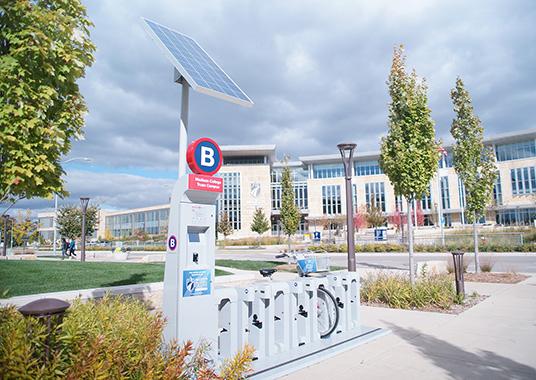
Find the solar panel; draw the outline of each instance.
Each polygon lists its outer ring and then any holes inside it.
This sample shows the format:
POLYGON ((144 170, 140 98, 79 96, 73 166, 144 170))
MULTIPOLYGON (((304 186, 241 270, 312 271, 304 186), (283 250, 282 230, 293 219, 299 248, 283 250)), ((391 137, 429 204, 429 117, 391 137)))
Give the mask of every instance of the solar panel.
POLYGON ((196 91, 238 104, 245 106, 252 106, 253 102, 219 66, 214 61, 195 40, 183 34, 146 19, 143 19, 151 36, 164 51, 174 66, 178 71, 186 80, 191 87, 196 91))

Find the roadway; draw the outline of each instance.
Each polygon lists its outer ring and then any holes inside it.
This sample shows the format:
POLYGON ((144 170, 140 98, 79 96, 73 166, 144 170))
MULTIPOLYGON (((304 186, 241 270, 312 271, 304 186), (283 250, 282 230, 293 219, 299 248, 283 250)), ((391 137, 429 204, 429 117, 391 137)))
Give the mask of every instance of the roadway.
MULTIPOLYGON (((480 253, 481 262, 485 260, 489 260, 494 264, 493 271, 506 272, 512 271, 523 273, 536 273, 536 253, 521 253, 510 252, 506 253, 480 253)), ((361 268, 391 269, 408 270, 409 266, 407 253, 357 253, 356 258, 357 266, 361 268)), ((217 251, 216 258, 221 259, 250 260, 287 261, 274 259, 278 252, 272 249, 269 248, 265 249, 229 249, 217 251)), ((452 260, 452 255, 445 253, 414 253, 415 262, 437 260, 452 260)), ((344 267, 348 264, 346 254, 338 253, 330 253, 331 265, 344 267)), ((465 255, 469 258, 469 271, 474 268, 474 263, 473 255, 469 253, 465 255)))

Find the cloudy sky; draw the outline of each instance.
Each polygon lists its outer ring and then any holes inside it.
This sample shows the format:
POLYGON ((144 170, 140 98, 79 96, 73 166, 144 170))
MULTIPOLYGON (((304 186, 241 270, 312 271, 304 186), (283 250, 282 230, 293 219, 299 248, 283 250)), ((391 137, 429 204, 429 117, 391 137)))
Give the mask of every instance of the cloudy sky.
MULTIPOLYGON (((180 101, 180 87, 172 81, 172 66, 143 29, 140 17, 145 17, 192 36, 255 102, 254 108, 245 108, 197 93, 191 93, 189 140, 204 136, 212 137, 220 144, 277 144, 278 156, 335 153, 338 141, 355 141, 361 151, 377 150, 380 137, 386 133, 388 97, 386 83, 393 47, 401 43, 405 45, 409 66, 428 81, 429 101, 439 138, 448 141, 450 123, 453 116, 449 94, 457 75, 462 77, 473 98, 476 111, 483 122, 487 135, 535 127, 536 111, 536 1, 524 1, 339 1, 151 0, 83 0, 95 25, 91 37, 97 46, 96 61, 79 85, 89 107, 84 141, 76 142, 69 157, 92 157, 92 164, 72 163, 66 166, 66 183, 72 197, 60 203, 73 202, 86 193, 104 208, 120 209, 165 203, 176 174, 180 101)), ((51 200, 21 201, 16 207, 37 210, 53 206, 51 200)))

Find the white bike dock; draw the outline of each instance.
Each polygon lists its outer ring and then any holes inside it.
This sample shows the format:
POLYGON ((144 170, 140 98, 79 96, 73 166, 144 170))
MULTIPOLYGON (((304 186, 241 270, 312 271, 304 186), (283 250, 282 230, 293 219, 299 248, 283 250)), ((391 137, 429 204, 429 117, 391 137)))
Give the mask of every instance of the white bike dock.
POLYGON ((261 282, 245 288, 216 288, 215 294, 219 315, 218 361, 222 361, 231 357, 247 343, 255 348, 252 379, 272 379, 307 366, 385 334, 385 330, 362 326, 360 322, 359 305, 359 275, 354 272, 342 271, 331 273, 324 277, 303 277, 287 282, 261 282), (322 286, 335 297, 339 317, 333 330, 328 336, 321 337, 319 326, 321 316, 318 313, 318 290, 322 286))

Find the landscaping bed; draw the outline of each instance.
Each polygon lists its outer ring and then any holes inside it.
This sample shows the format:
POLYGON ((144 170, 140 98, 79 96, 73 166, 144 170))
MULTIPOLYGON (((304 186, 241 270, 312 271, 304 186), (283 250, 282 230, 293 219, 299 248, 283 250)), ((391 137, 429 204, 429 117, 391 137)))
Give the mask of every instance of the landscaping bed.
POLYGON ((464 280, 467 282, 495 283, 508 284, 515 284, 525 280, 530 277, 529 276, 512 272, 504 273, 497 273, 483 272, 481 273, 464 273, 464 280))
POLYGON ((361 301, 363 305, 370 306, 446 313, 451 314, 458 314, 484 300, 487 297, 475 293, 468 295, 463 299, 456 294, 452 277, 448 275, 433 275, 422 277, 417 279, 414 286, 412 286, 407 276, 392 274, 380 273, 375 275, 370 275, 362 280, 361 289, 361 301))

